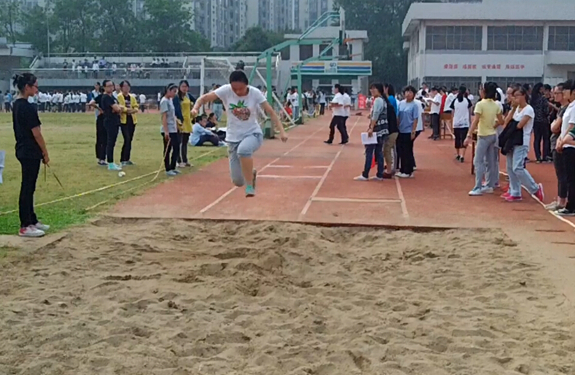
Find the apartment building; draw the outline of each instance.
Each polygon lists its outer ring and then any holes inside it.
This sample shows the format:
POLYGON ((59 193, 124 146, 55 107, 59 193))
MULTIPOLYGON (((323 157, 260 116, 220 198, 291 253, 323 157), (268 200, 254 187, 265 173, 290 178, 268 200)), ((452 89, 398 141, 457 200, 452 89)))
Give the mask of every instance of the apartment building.
POLYGON ((486 0, 469 2, 449 0, 449 3, 412 3, 403 23, 404 49, 408 50, 408 79, 414 86, 425 82, 435 85, 456 86, 462 83, 474 89, 479 82, 494 81, 503 86, 513 82, 530 83, 542 81, 553 84, 575 77, 575 8, 572 0, 550 0, 543 2, 536 0, 486 0))
POLYGON ((290 30, 303 31, 316 21, 325 12, 333 9, 334 0, 194 0, 194 19, 195 29, 208 38, 213 48, 227 48, 243 36, 247 28, 259 26, 267 30, 280 32, 290 30))

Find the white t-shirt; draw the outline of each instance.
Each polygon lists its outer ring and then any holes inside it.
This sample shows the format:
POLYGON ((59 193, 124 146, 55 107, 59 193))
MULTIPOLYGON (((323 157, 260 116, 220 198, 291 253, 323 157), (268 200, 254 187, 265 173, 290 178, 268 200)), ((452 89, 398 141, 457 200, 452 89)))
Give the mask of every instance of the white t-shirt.
POLYGON ((414 99, 414 101, 416 104, 419 111, 417 127, 416 125, 416 131, 422 131, 424 130, 423 115, 424 111, 424 107, 423 103, 419 100, 418 99, 414 99))
POLYGON ((86 103, 87 101, 87 96, 83 91, 80 95, 80 102, 82 103, 86 103))
POLYGON ((343 94, 344 105, 346 106, 345 109, 346 117, 348 117, 350 116, 351 108, 352 100, 351 102, 351 97, 346 93, 343 94))
POLYGON ((522 128, 523 132, 523 146, 530 146, 531 134, 533 129, 534 117, 535 116, 533 108, 529 105, 526 105, 520 112, 518 107, 513 116, 513 119, 518 122, 520 122, 524 116, 529 116, 530 118, 526 125, 522 128))
POLYGON ((146 102, 146 96, 144 94, 140 94, 139 99, 140 104, 145 104, 146 102))
POLYGON ((470 117, 469 110, 472 106, 471 102, 468 98, 464 97, 460 103, 458 99, 453 100, 450 107, 453 111, 453 128, 470 128, 470 117))
POLYGON ((346 117, 346 111, 344 107, 343 106, 345 105, 345 101, 344 96, 340 93, 338 92, 330 103, 342 105, 337 107, 333 107, 333 116, 337 116, 346 117))
MULTIPOLYGON (((575 125, 575 102, 573 102, 569 104, 569 105, 565 111, 565 112, 562 118, 561 135, 561 139, 563 139, 567 134, 571 125, 575 125)), ((575 148, 575 146, 567 144, 563 146, 566 147, 575 148)))
POLYGON ((92 70, 95 71, 99 71, 99 64, 96 62, 94 62, 92 66, 92 70))
POLYGON ((452 110, 451 106, 457 96, 457 95, 451 93, 447 96, 444 109, 444 112, 448 112, 452 110))
POLYGON ((241 97, 237 96, 233 91, 230 84, 225 84, 213 92, 218 96, 225 106, 228 115, 227 122, 226 141, 231 142, 241 142, 247 135, 254 134, 262 134, 261 128, 257 121, 261 106, 266 100, 260 90, 252 86, 248 87, 249 91, 247 96, 241 97))
POLYGON ((429 102, 431 102, 430 111, 431 114, 439 114, 440 112, 441 104, 442 100, 442 96, 439 93, 434 96, 434 98, 429 102), (440 104, 435 104, 435 103, 439 103, 440 104))
POLYGON ((289 100, 293 108, 294 107, 299 107, 299 93, 293 93, 288 96, 288 100, 289 100))

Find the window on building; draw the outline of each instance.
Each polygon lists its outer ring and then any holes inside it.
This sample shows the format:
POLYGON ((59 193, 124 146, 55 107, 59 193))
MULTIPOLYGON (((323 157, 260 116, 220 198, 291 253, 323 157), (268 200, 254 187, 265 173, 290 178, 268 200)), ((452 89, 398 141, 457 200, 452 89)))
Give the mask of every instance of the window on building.
POLYGON ((488 26, 488 50, 511 51, 537 51, 543 49, 543 26, 488 26))
POLYGON ((548 49, 558 51, 575 51, 575 27, 571 26, 549 26, 549 38, 548 49))
POLYGON ((300 56, 299 60, 302 61, 307 59, 313 57, 313 46, 311 45, 300 45, 299 48, 300 56))
POLYGON ((290 60, 290 46, 287 47, 280 51, 281 55, 281 59, 284 60, 290 60))
POLYGON ((535 85, 535 84, 543 81, 542 77, 487 77, 487 82, 496 82, 500 87, 505 88, 509 87, 509 85, 516 84, 522 84, 520 85, 526 84, 535 85))
MULTIPOLYGON (((322 53, 328 46, 328 44, 321 44, 319 47, 319 52, 322 53)), ((333 49, 331 49, 331 50, 325 53, 324 56, 332 56, 333 54, 333 49)))
POLYGON ((436 86, 439 87, 446 87, 449 89, 463 85, 474 95, 478 94, 479 89, 479 85, 481 82, 481 77, 426 77, 421 81, 425 83, 430 87, 436 86))
POLYGON ((426 50, 481 50, 482 46, 482 26, 430 26, 426 28, 426 50))

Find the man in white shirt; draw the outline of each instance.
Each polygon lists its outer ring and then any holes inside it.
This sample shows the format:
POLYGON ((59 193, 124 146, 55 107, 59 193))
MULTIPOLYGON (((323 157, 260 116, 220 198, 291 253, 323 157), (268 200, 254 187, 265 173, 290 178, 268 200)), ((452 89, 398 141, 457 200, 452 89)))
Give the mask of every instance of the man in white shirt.
POLYGON ((431 138, 434 140, 440 140, 440 109, 442 100, 442 96, 440 95, 437 87, 433 87, 430 92, 430 97, 428 100, 430 107, 431 126, 433 131, 431 138))
POLYGON ((347 91, 348 90, 345 90, 343 95, 345 112, 346 114, 346 121, 349 117, 351 113, 351 111, 352 101, 350 96, 347 91))
POLYGON ((82 92, 80 94, 80 108, 82 113, 86 112, 87 97, 86 93, 82 92))
POLYGON ((139 97, 139 101, 141 112, 144 113, 145 111, 146 99, 146 95, 142 94, 140 94, 139 97))
POLYGON ((99 72, 100 68, 99 65, 97 61, 94 61, 92 66, 93 76, 96 80, 98 77, 99 72))
POLYGON ((423 97, 427 95, 428 92, 429 94, 428 85, 425 83, 423 83, 420 89, 416 94, 415 98, 418 98, 423 97))
POLYGON ((300 117, 299 106, 299 94, 297 88, 293 87, 292 92, 288 97, 288 101, 289 100, 292 106, 293 110, 293 119, 296 120, 300 117))
POLYGON ((346 127, 346 119, 347 113, 345 109, 344 89, 337 83, 334 88, 334 97, 330 104, 332 108, 333 117, 330 126, 330 131, 328 140, 323 143, 332 144, 334 139, 335 131, 336 126, 341 135, 341 145, 349 143, 349 138, 346 127))

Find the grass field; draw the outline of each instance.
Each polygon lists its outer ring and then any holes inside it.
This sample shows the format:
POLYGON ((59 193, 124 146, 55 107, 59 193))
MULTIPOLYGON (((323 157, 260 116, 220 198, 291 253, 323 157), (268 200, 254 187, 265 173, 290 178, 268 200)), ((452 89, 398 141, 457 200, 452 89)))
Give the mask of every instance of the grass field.
MULTIPOLYGON (((156 174, 83 196, 47 205, 37 206, 43 203, 97 189, 157 171, 163 156, 163 146, 159 131, 160 127, 159 114, 139 114, 137 127, 132 149, 132 160, 137 165, 123 168, 127 175, 121 179, 117 174, 97 165, 95 155, 95 123, 94 114, 63 114, 47 113, 39 115, 43 124, 42 129, 50 155, 52 169, 63 183, 63 190, 48 170, 46 181, 43 168, 38 181, 35 199, 37 207, 36 212, 42 221, 51 225, 54 231, 85 222, 89 217, 106 208, 118 200, 137 194, 154 185, 166 180, 163 169, 156 181, 149 183, 156 174)), ((10 114, 0 113, 0 150, 6 150, 4 182, 0 187, 0 234, 16 234, 19 227, 18 213, 3 214, 17 209, 20 183, 20 165, 14 155, 14 139, 10 114)), ((215 149, 208 147, 195 148, 190 147, 189 156, 196 168, 185 168, 182 173, 191 173, 198 167, 214 161, 226 155, 226 148, 220 148, 208 155, 201 156, 215 149)), ((119 162, 119 155, 123 140, 119 134, 116 149, 115 160, 119 162)))

